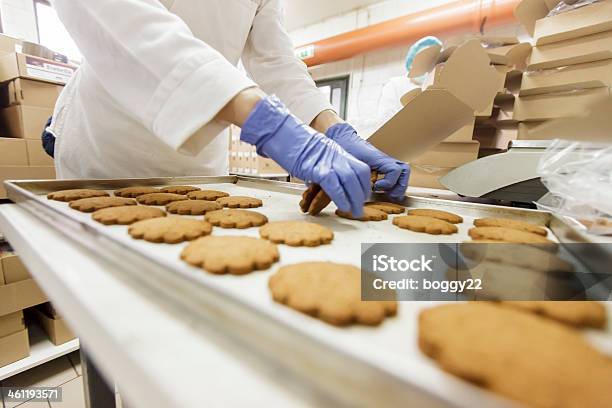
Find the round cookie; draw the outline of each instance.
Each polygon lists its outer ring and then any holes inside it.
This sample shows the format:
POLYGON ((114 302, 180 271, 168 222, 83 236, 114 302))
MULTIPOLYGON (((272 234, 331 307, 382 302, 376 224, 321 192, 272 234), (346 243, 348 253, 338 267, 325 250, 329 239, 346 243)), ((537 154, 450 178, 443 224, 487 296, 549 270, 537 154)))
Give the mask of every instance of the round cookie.
POLYGON ((69 202, 77 200, 86 198, 101 197, 107 197, 110 195, 106 192, 101 190, 85 189, 72 189, 70 190, 63 190, 50 193, 47 196, 48 199, 65 202, 69 202))
POLYGON ((412 209, 408 211, 408 215, 423 216, 439 219, 453 224, 458 224, 464 222, 462 217, 452 213, 440 210, 430 209, 412 209))
POLYGON ((185 247, 181 254, 181 259, 194 266, 199 267, 213 274, 227 274, 242 275, 257 270, 263 270, 267 269, 280 258, 277 246, 263 239, 240 236, 208 236, 194 241, 185 247))
POLYGON ((205 219, 213 225, 225 228, 236 228, 241 229, 260 226, 265 224, 269 221, 266 216, 257 212, 248 210, 230 209, 225 210, 221 210, 208 212, 205 216, 205 219))
POLYGON ((93 212, 102 209, 111 207, 132 206, 138 205, 134 199, 115 197, 94 197, 92 198, 85 198, 70 202, 69 206, 73 209, 83 212, 93 212))
POLYGON ((155 218, 137 222, 129 226, 128 232, 134 239, 143 239, 150 242, 157 243, 161 243, 174 244, 186 241, 190 241, 203 236, 210 234, 212 230, 212 225, 205 221, 181 217, 166 217, 162 218, 155 218))
POLYGON ((282 267, 269 279, 269 286, 274 300, 303 313, 316 317, 328 323, 336 325, 347 325, 353 323, 368 325, 378 325, 388 316, 394 316, 397 312, 397 301, 361 301, 361 288, 360 269, 355 266, 328 262, 305 262, 282 267))
POLYGON ((543 227, 526 222, 517 220, 500 218, 483 218, 474 220, 474 225, 477 227, 498 227, 517 230, 539 235, 543 236, 547 236, 547 230, 543 227))
POLYGON ((137 186, 133 187, 130 187, 119 189, 114 192, 114 195, 118 197, 131 198, 135 198, 142 195, 149 194, 159 192, 159 189, 151 187, 141 186, 137 186))
POLYGON ((216 200, 216 202, 220 204, 224 207, 233 208, 255 208, 260 207, 264 204, 262 201, 256 198, 243 196, 231 196, 229 197, 223 197, 216 200))
POLYGON ((477 227, 469 229, 468 233, 471 238, 475 240, 487 239, 488 240, 499 240, 512 243, 539 244, 554 244, 550 240, 540 235, 514 229, 499 227, 477 227))
POLYGON ((332 230, 326 227, 313 223, 298 221, 282 221, 269 223, 260 228, 259 232, 261 237, 275 243, 285 244, 291 246, 306 246, 313 247, 330 243, 333 239, 334 235, 332 230))
POLYGON ((165 217, 166 213, 162 210, 158 208, 142 206, 123 206, 121 207, 112 207, 99 210, 92 214, 92 218, 96 221, 105 225, 129 225, 135 222, 153 218, 165 217))
POLYGON ((170 193, 163 193, 155 193, 145 194, 137 197, 136 199, 140 204, 149 205, 156 205, 160 206, 169 204, 170 202, 187 200, 189 198, 185 195, 182 195, 170 193))
POLYGON ((187 193, 200 190, 200 188, 192 186, 184 186, 179 185, 175 186, 171 186, 165 187, 160 189, 160 192, 165 193, 169 193, 183 195, 187 194, 187 193))
POLYGON ((205 214, 210 211, 221 210, 222 206, 214 201, 198 200, 186 200, 182 201, 177 201, 170 203, 166 206, 166 210, 170 213, 184 215, 201 215, 205 214))
POLYGON ((398 216, 393 219, 392 223, 398 227, 403 229, 407 229, 416 232, 421 232, 434 235, 449 235, 458 232, 458 228, 454 225, 448 222, 435 218, 423 216, 409 215, 404 216, 398 216))
POLYGON ((353 220, 364 221, 382 221, 387 219, 388 217, 386 212, 370 207, 364 207, 363 210, 364 212, 362 217, 358 218, 354 217, 350 212, 345 212, 340 210, 336 210, 335 214, 340 217, 349 219, 353 220))
POLYGON ((402 206, 397 204, 386 202, 369 202, 365 204, 366 207, 376 209, 384 212, 388 214, 402 214, 406 209, 402 206))
POLYGON ((229 194, 225 192, 214 190, 201 190, 199 191, 194 191, 187 194, 188 198, 192 200, 200 200, 215 201, 220 198, 225 197, 229 197, 229 194))
POLYGON ((502 301, 501 305, 529 312, 549 318, 573 327, 582 328, 588 327, 592 328, 603 329, 607 322, 606 309, 601 303, 592 301, 502 301))
POLYGON ((551 320, 484 302, 471 302, 462 304, 449 304, 425 310, 419 316, 419 347, 426 355, 435 360, 443 369, 468 381, 519 402, 526 406, 539 407, 612 407, 612 361, 589 344, 579 332, 551 320))

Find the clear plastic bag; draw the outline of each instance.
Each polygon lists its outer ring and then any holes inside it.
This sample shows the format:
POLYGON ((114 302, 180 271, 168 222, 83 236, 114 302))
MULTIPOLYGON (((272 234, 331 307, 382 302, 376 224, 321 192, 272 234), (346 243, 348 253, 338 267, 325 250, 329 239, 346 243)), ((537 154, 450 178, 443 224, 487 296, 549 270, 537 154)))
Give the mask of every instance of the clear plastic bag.
POLYGON ((575 218, 581 222, 590 232, 603 235, 612 234, 612 144, 601 144, 571 141, 558 139, 553 141, 547 149, 538 166, 538 172, 544 185, 548 188, 549 192, 536 203, 539 208, 575 218))
POLYGON ((562 0, 548 13, 547 17, 551 17, 560 14, 579 8, 595 3, 602 1, 603 0, 562 0))

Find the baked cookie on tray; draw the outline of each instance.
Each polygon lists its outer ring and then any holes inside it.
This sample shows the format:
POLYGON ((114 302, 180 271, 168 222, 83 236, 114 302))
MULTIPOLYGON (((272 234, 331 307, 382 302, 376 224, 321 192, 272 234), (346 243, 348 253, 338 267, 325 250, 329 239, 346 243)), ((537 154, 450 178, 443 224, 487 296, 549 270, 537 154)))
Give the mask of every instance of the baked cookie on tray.
POLYGON ((404 216, 398 216, 393 219, 392 223, 398 227, 403 229, 407 229, 416 232, 420 232, 435 235, 449 235, 458 232, 458 228, 454 224, 435 218, 425 216, 409 215, 404 216))
POLYGON ((440 210, 432 209, 412 209, 408 211, 408 215, 423 216, 439 219, 453 224, 458 224, 464 222, 462 217, 452 213, 440 210))
POLYGON ((333 239, 334 235, 332 230, 326 227, 314 223, 299 221, 281 221, 269 223, 261 227, 259 231, 261 237, 277 244, 285 244, 291 246, 306 246, 313 247, 330 243, 333 239))
POLYGON ((523 221, 501 218, 483 218, 474 220, 474 225, 477 227, 499 227, 504 228, 513 229, 543 236, 547 236, 547 231, 544 227, 523 221))
POLYGON ((355 217, 349 212, 342 211, 338 209, 335 213, 339 217, 353 220, 362 221, 382 221, 387 219, 388 217, 386 212, 370 207, 363 207, 363 214, 360 218, 355 217))
POLYGON ((398 204, 387 202, 369 202, 365 204, 366 207, 376 209, 384 212, 388 214, 400 214, 404 212, 405 208, 398 204))
POLYGON ((166 213, 162 210, 154 207, 140 206, 124 206, 120 207, 115 207, 107 208, 96 211, 92 214, 92 219, 105 225, 129 225, 135 222, 153 218, 165 217, 166 213))
POLYGON ((213 201, 199 200, 185 200, 183 201, 177 201, 170 203, 166 205, 166 209, 169 213, 183 215, 202 215, 208 212, 222 209, 221 205, 213 201))
POLYGON ((213 225, 225 228, 236 228, 241 229, 260 226, 265 224, 268 222, 268 218, 264 215, 255 211, 234 209, 227 209, 225 210, 212 211, 205 214, 205 219, 213 225))
POLYGON ((130 206, 134 206, 138 204, 134 199, 115 197, 93 197, 91 198, 86 198, 73 201, 69 203, 70 208, 83 212, 93 212, 102 209, 111 207, 130 206))
POLYGON ((548 244, 553 245, 554 243, 543 236, 539 234, 532 233, 521 230, 499 227, 477 227, 469 229, 468 233, 473 240, 479 240, 483 239, 490 240, 497 240, 512 243, 537 244, 548 244))
POLYGON ((200 200, 215 201, 220 198, 229 196, 229 194, 225 192, 221 191, 213 190, 201 190, 199 191, 192 191, 187 194, 188 198, 192 200, 200 200))
POLYGON ((279 260, 280 256, 276 245, 262 239, 243 236, 208 236, 196 240, 187 245, 181 253, 181 259, 194 266, 199 267, 213 274, 228 274, 239 275, 246 274, 255 270, 265 270, 279 260))
POLYGON ((318 318, 330 324, 341 326, 353 323, 368 325, 377 325, 383 322, 386 317, 393 316, 397 313, 397 301, 361 301, 361 270, 355 266, 328 262, 305 262, 281 267, 269 280, 269 286, 274 300, 298 311, 318 318))
POLYGON ((263 206, 263 202, 257 198, 244 196, 230 196, 228 197, 223 197, 216 200, 216 202, 220 204, 224 207, 233 208, 255 208, 263 206))
POLYGON ((131 198, 135 198, 142 195, 147 194, 155 193, 159 192, 159 189, 153 187, 143 186, 136 186, 134 187, 128 187, 120 189, 114 191, 114 195, 118 197, 131 198))
POLYGON ((47 198, 52 200, 65 202, 69 202, 85 198, 102 197, 107 197, 110 195, 105 191, 101 190, 89 189, 71 189, 69 190, 63 190, 50 193, 47 196, 47 198))
POLYGON ((137 197, 136 200, 141 204, 148 205, 152 205, 165 206, 171 202, 188 200, 188 197, 186 195, 182 195, 171 193, 164 193, 160 192, 156 193, 145 194, 137 197))
POLYGON ((192 186, 189 186, 178 185, 174 186, 170 186, 164 187, 160 189, 160 192, 165 193, 169 193, 182 195, 186 195, 187 193, 200 190, 200 188, 192 186))
POLYGON ((203 236, 208 235, 212 232, 212 225, 205 221, 182 217, 166 217, 162 218, 155 218, 137 222, 129 226, 128 232, 134 239, 141 239, 155 243, 160 243, 175 244, 186 241, 190 241, 203 236))
POLYGON ((471 302, 459 304, 447 304, 422 311, 418 320, 419 331, 418 343, 421 350, 440 365, 443 369, 474 384, 531 407, 612 407, 612 360, 592 346, 580 332, 549 319, 486 302, 471 302))
POLYGON ((543 316, 574 327, 582 328, 587 327, 600 329, 604 328, 607 322, 606 310, 602 303, 593 301, 502 301, 501 305, 509 307, 543 316))

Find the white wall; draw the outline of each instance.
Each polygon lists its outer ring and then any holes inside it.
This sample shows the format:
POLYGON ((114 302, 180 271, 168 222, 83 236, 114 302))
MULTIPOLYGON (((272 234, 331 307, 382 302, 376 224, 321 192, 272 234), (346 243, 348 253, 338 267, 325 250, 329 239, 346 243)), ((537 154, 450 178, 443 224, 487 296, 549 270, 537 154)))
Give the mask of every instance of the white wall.
MULTIPOLYGON (((374 121, 382 88, 389 78, 405 74, 404 61, 409 45, 384 49, 356 56, 347 60, 322 65, 309 69, 315 80, 330 78, 346 75, 350 75, 347 115, 347 120, 357 125, 364 124, 374 121)), ((296 46, 302 45, 345 32, 350 31, 397 17, 448 3, 455 0, 432 0, 426 1, 404 0, 388 0, 369 6, 304 27, 291 31, 290 34, 296 46)), ((499 27, 486 33, 492 35, 524 35, 520 27, 513 25, 504 27, 499 27)))
POLYGON ((0 11, 2 23, 2 27, 5 34, 32 42, 38 42, 36 23, 33 0, 0 0, 0 11))

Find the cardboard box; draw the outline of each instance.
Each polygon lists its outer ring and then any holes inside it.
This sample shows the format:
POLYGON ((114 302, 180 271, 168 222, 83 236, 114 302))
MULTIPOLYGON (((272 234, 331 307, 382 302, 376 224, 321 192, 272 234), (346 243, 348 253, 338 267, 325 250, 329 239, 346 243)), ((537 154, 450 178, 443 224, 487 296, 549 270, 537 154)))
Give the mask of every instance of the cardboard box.
POLYGON ((264 158, 260 156, 257 156, 254 167, 252 169, 252 174, 263 175, 285 175, 289 173, 285 170, 273 160, 268 158, 264 158))
POLYGON ((28 357, 30 353, 28 334, 27 328, 16 333, 0 338, 0 367, 2 367, 22 359, 28 357))
POLYGON ((504 45, 505 46, 487 48, 487 53, 493 64, 513 67, 515 66, 521 68, 525 67, 527 60, 532 48, 531 44, 527 43, 516 43, 518 44, 504 45))
POLYGON ((535 22, 534 37, 537 45, 543 45, 563 41, 607 31, 612 29, 612 3, 608 1, 601 1, 552 16, 539 19, 535 22))
POLYGON ((32 278, 25 280, 10 284, 0 286, 0 316, 16 312, 48 301, 47 297, 38 286, 32 278))
POLYGON ((444 168, 433 166, 419 165, 411 166, 411 172, 409 184, 414 187, 419 187, 441 189, 447 190, 438 180, 450 172, 455 168, 444 168))
POLYGON ((62 85, 46 82, 22 78, 17 78, 13 80, 5 83, 0 88, 0 106, 5 107, 16 105, 25 105, 41 107, 45 107, 50 109, 54 108, 56 101, 63 88, 62 85))
POLYGON ((0 166, 28 166, 28 158, 26 144, 25 140, 10 138, 0 138, 0 166))
POLYGON ((514 109, 514 118, 519 121, 538 121, 550 119, 579 116, 586 113, 590 105, 609 96, 610 88, 598 88, 594 89, 571 92, 520 97, 516 99, 514 109))
POLYGON ((12 138, 36 139, 40 140, 45 127, 46 123, 53 113, 53 109, 23 105, 16 105, 6 108, 0 109, 0 133, 12 138))
POLYGON ((517 140, 547 140, 557 138, 553 136, 551 139, 550 135, 543 138, 543 135, 539 135, 536 129, 547 121, 536 121, 532 122, 527 122, 519 123, 518 126, 517 136, 517 140))
POLYGON ((0 261, 2 265, 2 269, 4 277, 5 284, 9 284, 14 283, 32 278, 29 272, 24 265, 21 260, 17 255, 10 253, 5 253, 0 256, 0 261))
POLYGON ((31 166, 54 166, 54 159, 46 153, 42 145, 42 141, 40 139, 36 140, 32 139, 24 139, 26 143, 27 149, 28 164, 31 166))
POLYGON ((473 134, 475 123, 475 118, 472 121, 459 129, 453 133, 443 141, 449 143, 454 143, 471 142, 473 139, 473 134))
POLYGON ((23 166, 0 166, 0 198, 7 198, 6 191, 3 184, 3 180, 42 180, 55 179, 55 167, 49 166, 31 166, 27 167, 23 166))
POLYGON ((499 83, 499 75, 490 63, 489 59, 479 41, 469 41, 456 49, 446 62, 436 86, 431 87, 418 94, 393 117, 372 135, 368 140, 375 146, 384 152, 403 161, 409 162, 469 124, 473 123, 474 112, 486 108, 495 97, 499 83), (447 87, 442 90, 442 84, 447 87))
POLYGON ((471 141, 467 143, 450 143, 444 142, 439 144, 418 157, 414 159, 409 163, 412 165, 432 165, 438 167, 458 167, 477 159, 479 148, 479 141, 471 141))
POLYGON ((0 56, 0 82, 6 82, 20 77, 30 79, 60 84, 65 84, 73 75, 77 68, 76 66, 53 61, 38 57, 17 53, 5 54, 0 56))
POLYGON ((19 45, 23 42, 20 39, 9 36, 4 34, 0 34, 0 52, 5 53, 14 53, 16 50, 17 45, 19 45))
POLYGON ((476 127, 474 134, 474 139, 480 141, 480 149, 496 149, 507 150, 510 142, 517 139, 518 135, 518 127, 503 128, 487 127, 476 127))
POLYGON ((10 335, 23 330, 26 328, 24 321, 23 311, 18 311, 0 317, 0 338, 10 335))
POLYGON ((604 60, 612 58, 612 31, 609 31, 558 43, 534 47, 531 54, 527 68, 529 70, 547 69, 604 60))
POLYGON ((523 75, 520 95, 523 96, 565 91, 595 88, 612 86, 612 59, 582 64, 574 65, 546 70, 527 72, 523 75))
POLYGON ((55 318, 46 314, 41 310, 37 308, 34 312, 38 320, 45 331, 48 335, 52 343, 57 346, 63 344, 76 338, 76 337, 68 326, 63 318, 59 317, 55 318))

